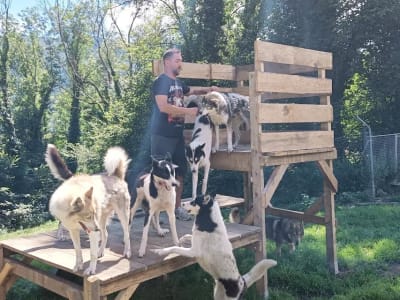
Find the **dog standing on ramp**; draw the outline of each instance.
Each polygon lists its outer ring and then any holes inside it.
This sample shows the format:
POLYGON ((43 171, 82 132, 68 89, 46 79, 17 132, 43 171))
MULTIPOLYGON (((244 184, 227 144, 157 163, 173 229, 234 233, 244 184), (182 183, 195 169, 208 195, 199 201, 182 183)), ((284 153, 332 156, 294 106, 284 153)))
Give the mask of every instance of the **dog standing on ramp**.
POLYGON ((85 276, 96 273, 97 258, 103 256, 108 237, 107 228, 107 221, 113 211, 117 212, 124 234, 124 249, 123 256, 129 258, 131 253, 129 230, 129 215, 130 197, 127 184, 124 179, 129 162, 126 152, 120 147, 109 148, 104 159, 104 166, 107 173, 93 175, 83 174, 73 175, 66 165, 55 146, 48 144, 45 159, 54 177, 64 181, 55 191, 52 195, 49 204, 50 213, 61 222, 64 227, 68 229, 75 249, 76 261, 73 271, 83 270, 83 261, 80 240, 80 229, 88 233, 90 244, 90 265, 84 272, 85 276), (101 240, 100 249, 99 240, 101 240))
POLYGON ((212 143, 212 135, 213 125, 209 116, 207 110, 203 110, 199 116, 195 119, 194 128, 192 134, 192 138, 190 144, 186 146, 185 151, 187 159, 189 163, 192 176, 192 199, 195 199, 197 194, 197 188, 199 172, 199 168, 204 168, 204 174, 202 186, 202 190, 201 191, 203 195, 206 193, 209 173, 210 167, 210 158, 212 143))
POLYGON ((269 268, 276 265, 276 260, 264 259, 257 263, 249 272, 242 276, 239 273, 233 251, 218 203, 213 197, 201 195, 191 202, 184 202, 183 206, 187 211, 195 216, 195 221, 193 226, 192 235, 187 235, 181 238, 186 239, 191 237, 191 248, 177 247, 178 246, 161 249, 153 249, 152 251, 161 255, 167 255, 173 253, 188 257, 195 258, 200 266, 215 279, 214 296, 214 300, 241 299, 246 289, 263 276, 269 268))

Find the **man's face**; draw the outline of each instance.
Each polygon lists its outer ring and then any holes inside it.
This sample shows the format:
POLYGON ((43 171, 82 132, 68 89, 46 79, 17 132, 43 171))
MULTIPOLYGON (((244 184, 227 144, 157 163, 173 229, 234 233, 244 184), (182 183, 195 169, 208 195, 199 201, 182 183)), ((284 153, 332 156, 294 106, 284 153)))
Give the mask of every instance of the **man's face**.
POLYGON ((166 60, 166 67, 176 76, 178 76, 179 75, 182 68, 182 58, 181 53, 174 53, 170 58, 166 60))

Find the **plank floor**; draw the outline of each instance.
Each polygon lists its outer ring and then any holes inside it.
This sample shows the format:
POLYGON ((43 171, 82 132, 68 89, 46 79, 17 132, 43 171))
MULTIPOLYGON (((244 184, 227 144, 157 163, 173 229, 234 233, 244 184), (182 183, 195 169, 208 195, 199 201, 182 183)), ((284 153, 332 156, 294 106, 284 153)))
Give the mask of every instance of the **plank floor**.
MULTIPOLYGON (((123 233, 119 221, 113 217, 108 227, 109 237, 104 257, 100 258, 97 265, 97 271, 96 278, 102 282, 106 282, 115 281, 121 278, 132 277, 137 276, 137 281, 141 282, 161 275, 167 271, 173 271, 193 263, 193 260, 181 257, 175 256, 164 258, 152 253, 149 249, 171 246, 173 245, 170 233, 163 237, 159 237, 154 229, 150 229, 146 255, 142 258, 138 258, 138 250, 141 240, 144 218, 137 215, 134 219, 134 225, 131 231, 131 245, 133 254, 130 259, 123 258, 121 254, 123 250, 123 233), (159 273, 157 269, 163 269, 159 273)), ((83 277, 83 272, 74 273, 72 270, 75 262, 75 254, 71 240, 59 241, 56 237, 56 231, 49 232, 0 241, 0 246, 4 248, 4 253, 15 253, 20 254, 25 258, 32 259, 38 261, 55 268, 83 277)), ((238 224, 227 224, 228 233, 234 248, 243 246, 255 242, 260 231, 257 227, 238 224)), ((87 234, 81 233, 81 243, 83 252, 84 270, 88 266, 90 257, 89 244, 87 234)), ((193 221, 177 221, 177 230, 179 238, 185 234, 191 233, 193 221)), ((162 227, 169 228, 168 221, 165 212, 160 215, 163 222, 162 227)))

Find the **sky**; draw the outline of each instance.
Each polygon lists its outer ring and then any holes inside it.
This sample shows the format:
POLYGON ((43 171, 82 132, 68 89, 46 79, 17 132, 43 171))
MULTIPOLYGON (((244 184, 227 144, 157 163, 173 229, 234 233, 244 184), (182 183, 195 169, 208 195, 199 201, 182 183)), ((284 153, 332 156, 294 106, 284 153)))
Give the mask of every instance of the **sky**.
POLYGON ((27 8, 33 7, 39 4, 40 2, 40 0, 11 0, 10 13, 16 17, 18 14, 18 13, 27 8))

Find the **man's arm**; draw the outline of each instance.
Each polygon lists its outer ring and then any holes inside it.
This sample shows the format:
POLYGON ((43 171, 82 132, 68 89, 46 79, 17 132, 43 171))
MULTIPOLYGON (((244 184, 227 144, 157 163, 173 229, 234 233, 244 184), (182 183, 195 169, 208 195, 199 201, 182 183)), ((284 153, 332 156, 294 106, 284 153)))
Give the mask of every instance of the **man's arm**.
POLYGON ((164 113, 166 113, 170 115, 177 116, 181 115, 181 116, 185 115, 189 115, 196 116, 198 113, 198 108, 196 107, 189 108, 183 107, 178 107, 174 105, 169 104, 167 100, 168 99, 166 95, 156 95, 155 98, 157 104, 160 111, 164 113))

